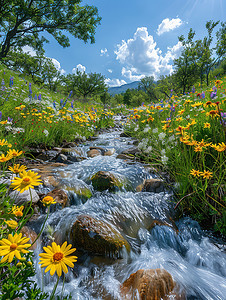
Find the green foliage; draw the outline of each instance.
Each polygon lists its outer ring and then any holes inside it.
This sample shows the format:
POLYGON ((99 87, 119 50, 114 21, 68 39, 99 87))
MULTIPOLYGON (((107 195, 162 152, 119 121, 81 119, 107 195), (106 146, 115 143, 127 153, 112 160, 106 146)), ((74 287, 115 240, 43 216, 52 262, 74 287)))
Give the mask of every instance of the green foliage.
POLYGON ((53 36, 61 46, 66 47, 70 46, 69 38, 64 33, 65 31, 69 33, 74 37, 82 40, 86 42, 90 40, 92 44, 95 41, 94 36, 96 27, 100 23, 100 19, 97 8, 93 6, 81 5, 81 0, 58 0, 60 1, 44 0, 41 1, 37 0, 28 1, 22 0, 2 0, 0 11, 0 34, 1 38, 0 55, 0 59, 6 57, 10 49, 20 49, 24 46, 28 45, 38 51, 43 51, 43 44, 49 41, 39 33, 46 32, 53 36))
POLYGON ((89 97, 103 93, 106 93, 107 89, 107 87, 104 80, 104 76, 99 73, 90 73, 88 74, 84 72, 82 72, 77 69, 75 74, 69 74, 64 78, 64 82, 67 89, 67 91, 71 91, 79 97, 81 97, 85 98, 89 97))

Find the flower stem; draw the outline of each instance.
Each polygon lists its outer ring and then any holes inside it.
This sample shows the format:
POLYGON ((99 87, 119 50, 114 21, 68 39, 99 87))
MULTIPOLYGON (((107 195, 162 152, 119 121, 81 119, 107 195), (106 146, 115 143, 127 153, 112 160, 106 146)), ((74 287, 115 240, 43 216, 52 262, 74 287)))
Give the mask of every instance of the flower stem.
POLYGON ((53 300, 54 298, 55 292, 59 282, 59 277, 60 279, 59 275, 56 283, 54 287, 49 300, 53 300))
POLYGON ((50 206, 49 205, 46 218, 40 231, 36 238, 32 243, 31 246, 36 242, 42 233, 45 227, 46 222, 48 218, 50 210, 50 206))

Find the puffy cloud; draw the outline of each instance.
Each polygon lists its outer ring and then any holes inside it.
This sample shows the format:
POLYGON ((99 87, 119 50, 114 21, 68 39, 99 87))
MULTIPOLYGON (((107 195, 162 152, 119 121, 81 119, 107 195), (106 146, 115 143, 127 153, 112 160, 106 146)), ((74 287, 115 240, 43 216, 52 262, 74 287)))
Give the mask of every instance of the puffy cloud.
POLYGON ((105 81, 106 84, 110 87, 120 86, 126 84, 127 82, 125 80, 115 79, 106 78, 105 81))
POLYGON ((166 32, 168 32, 175 29, 176 28, 180 27, 183 23, 181 19, 180 18, 172 19, 167 18, 163 20, 159 25, 157 30, 157 34, 160 35, 166 32))
POLYGON ((178 57, 182 48, 181 42, 172 47, 168 47, 165 55, 163 55, 161 50, 157 46, 152 35, 149 35, 148 31, 146 27, 139 27, 136 31, 133 38, 126 40, 128 41, 122 40, 121 44, 117 45, 117 49, 115 52, 117 60, 123 65, 122 70, 122 75, 132 81, 139 80, 145 76, 152 76, 156 79, 161 75, 166 75, 172 73, 173 67, 172 65, 173 59, 178 57))
POLYGON ((60 72, 62 75, 66 73, 66 71, 65 70, 61 68, 61 65, 59 61, 54 58, 50 58, 52 61, 55 67, 59 72, 60 70, 60 72))
POLYGON ((110 73, 114 72, 110 69, 108 69, 108 72, 110 73))
POLYGON ((99 52, 101 52, 100 56, 105 56, 103 55, 109 56, 108 53, 108 51, 106 47, 105 49, 101 49, 101 51, 99 52))
POLYGON ((23 47, 22 50, 24 53, 27 53, 32 56, 36 56, 37 54, 35 50, 31 47, 27 45, 23 47))
POLYGON ((86 67, 80 64, 79 64, 74 68, 72 69, 72 73, 76 73, 77 70, 83 72, 87 71, 86 70, 86 67))

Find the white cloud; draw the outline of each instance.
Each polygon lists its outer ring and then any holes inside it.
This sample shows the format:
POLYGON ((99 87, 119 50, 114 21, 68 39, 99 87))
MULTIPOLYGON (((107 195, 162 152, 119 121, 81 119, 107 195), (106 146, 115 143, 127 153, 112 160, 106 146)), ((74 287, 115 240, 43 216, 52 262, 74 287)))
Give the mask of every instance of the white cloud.
POLYGON ((180 27, 183 23, 181 19, 180 18, 172 19, 167 18, 165 19, 164 19, 158 27, 157 32, 158 35, 160 35, 166 32, 168 32, 175 29, 176 28, 180 27))
POLYGON ((80 64, 79 64, 74 68, 72 69, 72 73, 76 73, 77 70, 83 72, 87 71, 86 70, 86 67, 80 64))
POLYGON ((108 69, 108 72, 110 73, 114 72, 110 69, 108 69))
POLYGON ((24 53, 27 53, 32 56, 36 56, 37 54, 35 50, 31 47, 26 45, 26 46, 23 47, 22 50, 24 53))
POLYGON ((65 70, 61 68, 61 64, 60 63, 57 59, 53 58, 50 58, 52 61, 55 67, 59 72, 60 70, 60 72, 62 75, 66 73, 66 71, 65 70))
POLYGON ((110 87, 120 86, 127 83, 125 80, 115 79, 106 78, 105 81, 106 84, 110 87))
POLYGON ((100 56, 105 56, 103 55, 109 56, 107 48, 103 49, 101 49, 100 53, 101 52, 100 56))
POLYGON ((172 47, 168 47, 165 55, 163 55, 161 50, 157 46, 156 42, 154 40, 152 35, 149 35, 148 31, 146 27, 138 27, 133 37, 133 38, 126 40, 128 41, 122 40, 121 44, 117 45, 117 49, 115 52, 117 60, 123 65, 122 70, 122 75, 132 81, 139 80, 145 76, 152 76, 156 79, 161 75, 166 75, 172 73, 173 68, 172 63, 173 63, 173 59, 178 57, 182 48, 181 42, 172 47))

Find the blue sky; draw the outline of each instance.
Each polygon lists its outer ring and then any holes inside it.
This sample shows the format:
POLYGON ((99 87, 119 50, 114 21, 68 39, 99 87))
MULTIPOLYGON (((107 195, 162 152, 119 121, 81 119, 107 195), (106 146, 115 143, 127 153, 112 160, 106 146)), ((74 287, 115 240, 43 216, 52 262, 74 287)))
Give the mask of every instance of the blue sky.
POLYGON ((97 28, 95 36, 96 40, 95 44, 86 44, 82 41, 70 37, 71 46, 68 48, 61 48, 54 39, 50 38, 50 43, 45 45, 46 56, 55 59, 55 63, 63 72, 70 73, 78 68, 87 72, 96 72, 104 75, 109 86, 119 85, 141 79, 144 76, 153 76, 157 79, 161 75, 166 75, 173 71, 172 61, 180 54, 181 46, 178 42, 178 36, 182 34, 186 36, 191 26, 196 32, 196 38, 201 38, 206 34, 205 25, 206 21, 211 20, 215 20, 226 21, 226 0, 127 0, 89 0, 81 2, 87 4, 96 6, 102 19, 101 24, 97 28))

